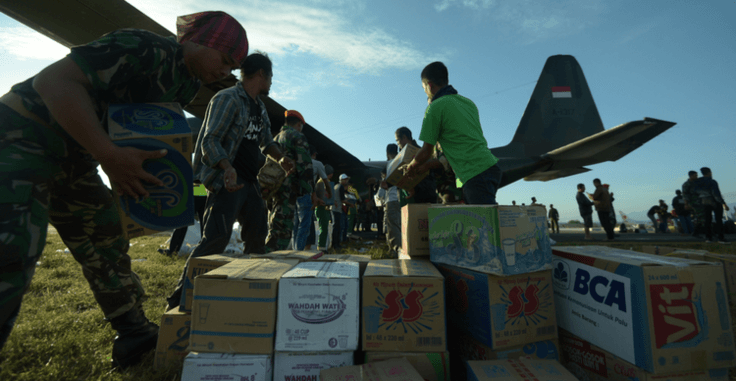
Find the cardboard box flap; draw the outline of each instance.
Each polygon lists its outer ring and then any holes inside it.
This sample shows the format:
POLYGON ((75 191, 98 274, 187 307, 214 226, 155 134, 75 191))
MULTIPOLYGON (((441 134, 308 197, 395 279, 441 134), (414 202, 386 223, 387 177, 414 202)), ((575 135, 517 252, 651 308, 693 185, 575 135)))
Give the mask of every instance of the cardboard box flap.
POLYGON ((282 278, 359 278, 359 267, 357 262, 342 261, 336 262, 330 262, 322 261, 320 262, 307 262, 301 263, 283 275, 282 278))
POLYGON ((469 379, 481 381, 489 380, 500 381, 513 381, 528 380, 551 381, 578 381, 575 377, 557 361, 551 360, 536 360, 520 359, 518 360, 501 360, 469 361, 466 363, 469 370, 473 377, 469 374, 469 379))
POLYGON ((322 254, 308 251, 288 250, 279 250, 281 251, 276 251, 266 254, 251 254, 249 258, 258 259, 299 259, 304 261, 311 260, 319 258, 322 254))
POLYGON ((669 256, 659 256, 621 249, 611 248, 603 246, 563 246, 553 248, 553 254, 558 255, 559 252, 575 255, 577 254, 598 259, 605 261, 611 261, 634 266, 667 266, 684 267, 701 264, 706 265, 714 265, 713 263, 705 261, 697 261, 689 259, 669 256))
POLYGON ((418 276, 425 277, 442 278, 441 274, 430 261, 390 259, 388 260, 374 260, 369 263, 364 275, 365 277, 372 276, 407 277, 414 277, 418 276))
POLYGON ((237 259, 233 261, 209 272, 198 276, 197 278, 231 279, 235 280, 270 279, 278 279, 285 273, 298 264, 298 260, 291 259, 283 260, 255 259, 237 259))

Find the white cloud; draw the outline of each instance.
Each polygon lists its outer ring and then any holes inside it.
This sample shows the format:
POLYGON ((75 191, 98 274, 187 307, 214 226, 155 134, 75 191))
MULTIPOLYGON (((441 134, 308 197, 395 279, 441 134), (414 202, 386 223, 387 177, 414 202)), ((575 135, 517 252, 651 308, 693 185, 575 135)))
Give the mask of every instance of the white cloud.
POLYGON ((47 37, 35 31, 25 27, 2 27, 0 30, 0 50, 5 50, 7 54, 12 56, 19 60, 57 60, 62 58, 69 53, 69 49, 47 37))

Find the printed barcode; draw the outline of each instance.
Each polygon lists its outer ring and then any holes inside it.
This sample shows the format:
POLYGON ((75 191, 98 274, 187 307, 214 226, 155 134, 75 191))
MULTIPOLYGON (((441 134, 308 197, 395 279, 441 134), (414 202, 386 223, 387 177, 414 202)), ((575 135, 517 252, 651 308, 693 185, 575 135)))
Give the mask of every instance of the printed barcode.
POLYGON ((537 328, 537 335, 544 335, 553 334, 555 331, 555 326, 553 325, 550 326, 537 328))
POLYGON ((442 338, 440 337, 417 337, 416 344, 417 347, 430 346, 442 346, 442 338))
POLYGON ((271 283, 261 282, 262 283, 256 282, 254 282, 249 284, 249 289, 253 289, 266 290, 271 289, 271 283))

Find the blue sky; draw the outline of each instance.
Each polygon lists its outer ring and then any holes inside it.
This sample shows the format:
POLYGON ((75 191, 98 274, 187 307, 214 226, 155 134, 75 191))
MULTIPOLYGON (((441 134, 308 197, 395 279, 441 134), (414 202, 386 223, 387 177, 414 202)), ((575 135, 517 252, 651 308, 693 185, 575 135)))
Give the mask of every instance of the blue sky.
MULTIPOLYGON (((300 110, 310 124, 362 160, 385 160, 385 145, 394 141, 394 130, 407 125, 417 138, 427 101, 418 77, 424 65, 439 59, 449 68, 451 85, 477 104, 489 148, 505 146, 512 138, 547 57, 558 54, 573 54, 581 65, 606 129, 631 121, 650 117, 676 122, 676 126, 619 160, 591 166, 588 173, 548 182, 517 182, 499 190, 497 197, 501 204, 529 202, 532 195, 545 205, 555 204, 563 221, 579 218, 574 196, 577 182, 592 190, 592 180, 599 177, 615 194, 614 207, 636 219, 645 219, 644 213, 661 198, 670 203, 675 191, 687 179, 687 171, 709 165, 729 205, 736 206, 735 128, 736 70, 736 2, 557 0, 452 0, 406 1, 328 0, 272 1, 209 1, 204 9, 201 1, 175 0, 146 1, 130 0, 133 5, 173 32, 176 16, 206 10, 224 10, 238 19, 247 30, 251 48, 268 52, 274 63, 274 81, 270 96, 285 107, 300 110)), ((0 91, 4 91, 68 53, 68 49, 0 14, 0 91)))

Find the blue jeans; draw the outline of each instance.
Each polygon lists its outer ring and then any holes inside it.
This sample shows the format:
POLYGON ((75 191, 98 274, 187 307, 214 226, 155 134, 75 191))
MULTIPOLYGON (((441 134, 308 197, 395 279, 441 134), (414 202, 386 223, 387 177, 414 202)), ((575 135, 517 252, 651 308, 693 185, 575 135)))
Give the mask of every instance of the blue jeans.
POLYGON ((308 238, 310 233, 310 228, 314 231, 311 209, 312 207, 311 194, 307 194, 297 198, 297 206, 296 221, 293 234, 295 249, 298 250, 304 250, 308 238))
POLYGON ((687 234, 691 234, 694 232, 694 228, 691 217, 689 215, 685 216, 678 216, 678 217, 680 224, 682 227, 684 233, 687 234))
POLYGON ((498 165, 495 165, 475 176, 464 183, 462 188, 464 199, 467 204, 497 204, 495 196, 502 179, 502 172, 498 165))

